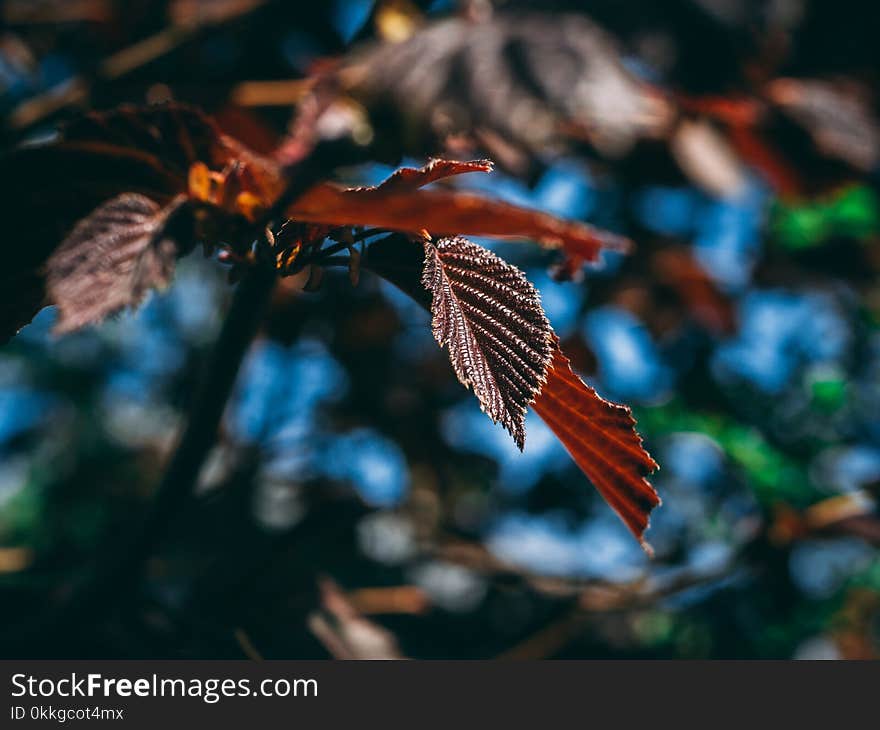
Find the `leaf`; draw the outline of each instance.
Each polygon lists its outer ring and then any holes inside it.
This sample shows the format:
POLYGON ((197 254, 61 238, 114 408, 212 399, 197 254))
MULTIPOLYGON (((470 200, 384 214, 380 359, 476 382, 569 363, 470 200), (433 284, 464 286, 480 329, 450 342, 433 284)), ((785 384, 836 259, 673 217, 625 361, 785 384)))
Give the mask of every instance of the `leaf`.
POLYGON ((487 161, 459 162, 433 159, 426 167, 419 169, 401 169, 377 187, 344 188, 328 183, 317 184, 293 203, 286 211, 288 217, 295 220, 339 226, 360 225, 417 233, 424 229, 436 235, 465 235, 534 240, 550 248, 563 248, 566 254, 578 263, 595 261, 603 248, 627 250, 630 244, 627 239, 594 228, 582 223, 563 220, 542 212, 468 193, 450 190, 421 190, 417 189, 442 177, 466 172, 489 171, 492 167, 487 161))
POLYGON ((424 186, 441 179, 456 175, 473 172, 491 172, 494 164, 489 160, 457 161, 436 158, 432 158, 423 168, 400 168, 380 184, 376 189, 386 192, 392 191, 413 190, 424 186))
MULTIPOLYGON (((569 362, 560 349, 555 335, 551 335, 551 359, 544 382, 531 404, 532 408, 547 424, 565 446, 577 464, 633 532, 646 550, 651 551, 643 539, 650 511, 660 504, 660 499, 645 478, 657 465, 643 447, 629 408, 603 400, 573 373, 569 362)), ((404 236, 394 233, 368 246, 363 265, 392 283, 428 309, 433 309, 432 302, 418 280, 421 264, 416 247, 404 236)))
POLYGON ((44 273, 46 262, 75 224, 105 202, 123 193, 139 194, 161 205, 167 205, 175 196, 187 190, 189 169, 197 161, 219 171, 236 161, 239 177, 262 196, 273 197, 282 184, 278 168, 223 134, 209 118, 197 110, 179 104, 148 107, 122 106, 112 111, 88 114, 62 127, 57 136, 45 144, 21 146, 2 157, 5 178, 11 182, 0 196, 0 212, 8 244, 4 248, 4 265, 0 273, 0 344, 16 333, 45 304, 44 273))
POLYGON ((660 497, 645 477, 659 467, 643 447, 630 408, 604 400, 572 371, 570 362, 556 343, 544 385, 532 406, 563 444, 576 463, 647 551, 652 552, 642 536, 648 526, 651 511, 661 504, 660 497))
POLYGON ((366 618, 353 602, 351 595, 346 595, 332 579, 324 577, 319 580, 319 585, 322 610, 312 612, 307 619, 308 628, 334 658, 347 660, 362 659, 404 659, 395 636, 387 630, 366 618))
POLYGON ((697 120, 683 119, 677 126, 670 139, 670 150, 682 171, 697 185, 714 197, 721 198, 733 198, 742 193, 746 185, 746 171, 732 147, 721 133, 706 120, 697 120))
POLYGON ((730 334, 735 330, 736 318, 733 304, 718 287, 693 255, 688 246, 670 246, 659 250, 650 257, 651 269, 655 282, 665 285, 676 293, 692 317, 709 330, 717 333, 730 334))
POLYGON ((71 233, 50 257, 47 266, 47 290, 49 299, 58 306, 59 316, 56 332, 65 333, 99 321, 123 308, 139 304, 150 289, 167 285, 171 278, 179 246, 166 234, 166 224, 173 206, 163 208, 145 196, 136 194, 123 194, 101 205, 89 216, 76 225, 71 233))
POLYGON ((431 160, 423 169, 403 168, 377 187, 344 189, 325 183, 313 185, 302 179, 321 179, 332 165, 298 163, 283 169, 275 161, 259 156, 225 135, 202 113, 181 105, 142 108, 125 106, 111 112, 90 114, 66 126, 52 143, 19 149, 5 160, 7 174, 18 183, 0 199, 0 212, 16 245, 8 250, 0 278, 2 311, 0 341, 8 339, 46 303, 43 276, 47 259, 73 226, 104 202, 121 193, 139 194, 163 206, 183 192, 215 208, 217 214, 253 223, 287 191, 299 184, 305 190, 286 211, 296 221, 334 226, 350 224, 371 225, 414 233, 423 229, 536 239, 550 246, 565 245, 576 260, 594 260, 603 246, 625 245, 621 240, 606 236, 582 224, 566 222, 541 213, 453 191, 418 191, 422 186, 448 176, 492 169, 488 161, 431 160), (58 176, 57 169, 71 170, 70 175, 58 176))
POLYGON ((817 79, 780 78, 769 83, 766 88, 767 95, 779 108, 807 131, 820 151, 829 156, 839 158, 859 171, 868 172, 875 170, 880 160, 880 124, 871 107, 869 92, 857 84, 834 83, 817 79))
MULTIPOLYGON (((51 185, 53 194, 69 198, 86 193, 91 204, 97 195, 100 202, 123 192, 139 192, 161 203, 186 189, 188 172, 193 163, 202 162, 213 170, 221 170, 233 161, 239 161, 261 179, 279 176, 270 162, 256 155, 223 133, 211 119, 195 108, 177 104, 147 107, 124 105, 109 111, 90 113, 74 120, 61 128, 57 138, 46 144, 21 148, 12 154, 12 160, 26 173, 25 167, 32 170, 28 180, 51 185), (56 180, 49 176, 61 163, 68 166, 70 177, 64 180, 56 180)), ((81 209, 78 218, 86 214, 81 209)))
POLYGON ((425 260, 422 284, 432 295, 432 328, 434 336, 441 347, 448 347, 451 362, 460 382, 474 391, 482 409, 495 422, 500 422, 510 433, 522 451, 525 438, 524 421, 527 406, 534 398, 543 383, 553 350, 553 332, 541 306, 538 293, 521 272, 491 252, 461 237, 441 239, 435 243, 424 240, 425 260))
POLYGON ((770 227, 778 243, 792 250, 805 249, 819 246, 831 239, 845 237, 868 243, 880 232, 880 201, 872 188, 866 185, 840 187, 831 194, 810 202, 778 201, 771 210, 770 227))
POLYGON ((400 111, 403 119, 414 123, 411 136, 430 134, 429 147, 456 134, 489 135, 530 153, 559 150, 575 136, 587 138, 603 155, 617 157, 627 152, 642 137, 656 135, 670 120, 668 105, 657 92, 625 69, 617 44, 602 28, 582 15, 496 11, 489 19, 477 23, 464 18, 444 19, 427 25, 403 42, 378 45, 355 51, 339 70, 340 84, 357 98, 386 113, 389 107, 400 111))
POLYGON ((3 157, 4 176, 15 183, 7 186, 0 198, 0 211, 8 244, 4 248, 4 264, 0 274, 0 342, 6 342, 46 304, 44 273, 47 260, 76 223, 106 201, 124 192, 138 193, 163 206, 185 189, 188 167, 196 158, 217 159, 223 156, 216 148, 221 145, 219 132, 202 114, 186 108, 168 107, 139 110, 132 107, 123 107, 113 112, 90 114, 63 127, 57 137, 46 144, 19 147, 3 157))

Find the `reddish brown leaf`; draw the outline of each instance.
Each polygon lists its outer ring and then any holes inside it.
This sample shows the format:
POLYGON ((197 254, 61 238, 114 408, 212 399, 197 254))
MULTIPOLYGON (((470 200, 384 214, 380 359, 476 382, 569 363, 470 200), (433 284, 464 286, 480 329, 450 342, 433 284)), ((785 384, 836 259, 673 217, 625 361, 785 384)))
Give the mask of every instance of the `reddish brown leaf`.
POLYGON ((596 229, 585 224, 563 220, 548 214, 470 193, 447 190, 417 190, 420 186, 450 175, 491 169, 486 161, 460 162, 435 160, 421 170, 401 169, 379 186, 346 189, 327 183, 314 186, 287 209, 287 216, 296 220, 336 225, 362 225, 415 233, 424 229, 438 235, 465 235, 534 240, 550 248, 562 247, 568 256, 580 262, 595 261, 603 248, 626 250, 630 245, 626 239, 596 229))
MULTIPOLYGON (((556 336, 552 335, 552 359, 543 385, 531 405, 566 447, 576 462, 637 537, 645 549, 650 550, 643 538, 651 510, 660 503, 659 497, 644 477, 658 467, 642 446, 640 438, 634 429, 635 423, 628 408, 610 403, 601 398, 572 372, 569 360, 560 350, 556 336)), ((434 310, 435 305, 418 284, 419 259, 416 246, 403 235, 395 234, 374 243, 368 248, 365 263, 368 268, 387 279, 428 309, 434 310)))
POLYGON ((441 179, 455 175, 473 172, 491 172, 494 164, 489 160, 457 161, 434 158, 421 168, 400 168, 375 188, 384 192, 414 190, 441 179))
POLYGON ((463 238, 456 237, 424 242, 425 260, 422 284, 432 295, 432 330, 439 345, 448 347, 450 358, 457 376, 464 386, 473 388, 483 410, 495 422, 500 422, 510 433, 522 451, 525 438, 524 421, 527 406, 542 386, 553 351, 553 332, 541 306, 538 293, 523 273, 491 252, 463 238))
POLYGON ((644 448, 629 408, 606 401, 580 379, 572 370, 568 359, 557 345, 546 381, 532 407, 564 445, 574 460, 647 551, 651 551, 643 536, 648 526, 650 513, 661 501, 657 493, 645 477, 658 467, 644 448))
POLYGON ((786 197, 795 197, 803 191, 804 186, 796 170, 770 145, 764 140, 758 128, 761 121, 761 105, 753 99, 740 97, 690 96, 681 94, 676 97, 679 104, 684 111, 712 117, 725 127, 729 141, 735 150, 743 160, 760 171, 777 192, 786 197))
POLYGON ((123 194, 101 205, 88 217, 76 225, 71 233, 50 257, 47 266, 47 291, 49 300, 58 306, 59 314, 56 332, 65 333, 99 321, 121 309, 139 304, 151 288, 166 286, 171 278, 178 249, 174 241, 164 235, 164 228, 171 208, 163 208, 145 196, 134 194, 123 194))
POLYGON ((788 198, 797 198, 802 194, 806 187, 797 170, 772 146, 768 143, 758 131, 747 125, 731 125, 728 129, 729 138, 735 149, 743 159, 761 172, 772 187, 782 196, 788 198))
POLYGON ((253 185, 268 198, 277 195, 281 184, 280 173, 275 163, 254 153, 232 138, 222 133, 216 124, 199 110, 183 105, 171 104, 151 107, 121 106, 111 111, 90 113, 72 122, 62 129, 57 141, 42 147, 32 148, 31 153, 40 152, 48 156, 50 161, 67 156, 79 161, 82 169, 92 171, 87 165, 96 165, 101 174, 96 180, 91 176, 76 184, 87 189, 96 184, 115 188, 111 195, 123 192, 139 192, 155 198, 159 195, 173 195, 185 190, 190 166, 200 161, 213 170, 221 171, 234 161, 246 171, 253 185))
POLYGON ((693 317, 708 329, 721 333, 730 333, 735 325, 735 314, 733 304, 718 288, 712 279, 694 258, 689 248, 683 246, 665 248, 655 253, 651 260, 653 272, 657 281, 662 282, 676 291, 693 317))
POLYGON ((2 160, 5 177, 12 182, 0 196, 0 213, 9 245, 4 251, 4 264, 0 277, 0 343, 9 338, 45 304, 43 271, 47 260, 76 223, 105 202, 122 193, 136 193, 164 206, 187 189, 187 176, 192 165, 199 161, 213 170, 222 170, 235 161, 237 185, 269 200, 278 194, 283 183, 275 164, 257 156, 226 136, 201 112, 184 106, 171 105, 141 108, 124 106, 110 112, 89 114, 63 127, 56 138, 45 144, 22 147, 6 155, 2 160))

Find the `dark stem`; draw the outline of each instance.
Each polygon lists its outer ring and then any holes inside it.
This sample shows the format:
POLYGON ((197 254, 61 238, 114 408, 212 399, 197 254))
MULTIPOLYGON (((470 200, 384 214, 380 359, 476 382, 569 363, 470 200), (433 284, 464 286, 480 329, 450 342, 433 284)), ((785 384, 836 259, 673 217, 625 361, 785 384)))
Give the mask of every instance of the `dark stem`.
POLYGON ((348 267, 351 263, 350 256, 341 256, 335 255, 347 249, 353 248, 353 244, 379 235, 388 234, 392 236, 400 236, 406 238, 403 234, 395 234, 387 229, 373 228, 354 235, 351 242, 340 242, 316 251, 311 255, 304 258, 300 265, 285 274, 289 276, 301 270, 306 266, 312 264, 324 267, 348 267))
POLYGON ((353 248, 354 244, 364 241, 369 238, 389 233, 391 232, 387 229, 377 228, 368 229, 352 235, 350 241, 337 242, 331 245, 315 251, 303 260, 303 266, 314 263, 321 264, 326 260, 330 260, 333 255, 345 250, 353 248))
MULTIPOLYGON (((149 516, 116 575, 118 579, 131 581, 139 576, 154 544, 162 537, 169 521, 192 497, 192 488, 211 447, 215 441, 220 421, 241 363, 268 303, 277 274, 270 256, 257 256, 257 263, 240 282, 212 356, 190 408, 187 425, 158 488, 149 516)), ((353 149, 349 142, 318 144, 309 157, 296 166, 287 170, 288 183, 284 192, 257 225, 258 230, 283 214, 284 209, 336 165, 348 159, 353 149)))
POLYGON ((163 536, 169 520, 193 497, 193 487, 210 450, 216 440, 219 425, 242 361, 257 330, 271 295, 275 279, 275 269, 261 264, 249 271, 239 283, 220 334, 189 408, 187 423, 159 485, 149 514, 137 538, 129 550, 122 568, 127 573, 120 579, 131 580, 138 577, 153 547, 163 536))
POLYGON ((221 331, 188 409, 187 423, 168 464, 146 517, 130 542, 123 546, 61 605, 23 626, 16 626, 6 639, 14 646, 26 647, 29 641, 38 636, 45 641, 47 633, 61 634, 96 619, 129 594, 142 576, 146 562, 167 533, 170 522, 193 500, 193 489, 199 474, 216 439, 221 419, 241 364, 260 323, 271 296, 276 277, 274 267, 259 265, 248 271, 237 287, 221 331))
POLYGON ((317 251, 311 256, 308 259, 305 263, 319 263, 324 259, 328 258, 347 249, 351 249, 354 244, 354 240, 351 242, 338 242, 317 251))
MULTIPOLYGON (((124 598, 128 598, 142 576, 147 560, 168 531, 169 522, 193 500, 193 486, 216 438, 221 418, 242 361, 268 304, 277 275, 270 255, 257 256, 257 263, 240 281, 222 330, 188 411, 188 421, 160 484, 146 518, 131 540, 117 549, 107 562, 57 606, 21 625, 5 627, 0 635, 0 643, 13 649, 21 646, 23 651, 38 637, 45 645, 50 635, 64 635, 100 618, 124 598)), ((367 155, 367 150, 345 140, 319 143, 307 158, 284 171, 288 180, 285 191, 249 232, 260 231, 284 218, 287 207, 337 165, 354 163, 367 155)))

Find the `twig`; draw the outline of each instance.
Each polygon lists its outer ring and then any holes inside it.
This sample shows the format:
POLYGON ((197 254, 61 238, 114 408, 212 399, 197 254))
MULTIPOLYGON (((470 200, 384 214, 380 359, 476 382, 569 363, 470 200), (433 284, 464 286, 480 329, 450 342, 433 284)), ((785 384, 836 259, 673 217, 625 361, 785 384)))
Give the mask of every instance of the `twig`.
MULTIPOLYGON (((204 382, 186 430, 159 489, 153 511, 155 527, 148 522, 146 531, 154 531, 166 522, 168 515, 180 507, 180 484, 193 484, 203 461, 215 439, 218 424, 241 360, 258 325, 260 317, 269 301, 277 273, 271 256, 258 256, 256 265, 249 270, 240 284, 219 340, 210 371, 204 382)), ((336 165, 349 160, 352 148, 348 143, 333 142, 317 144, 310 156, 297 165, 287 168, 288 184, 285 191, 255 227, 269 226, 277 215, 283 215, 284 201, 294 201, 336 165)), ((148 550, 149 541, 143 546, 136 546, 148 550)), ((146 557, 145 550, 140 560, 146 557)))
POLYGON ((350 241, 341 241, 314 251, 298 259, 290 270, 284 272, 284 276, 293 276, 309 265, 334 267, 338 266, 351 267, 351 257, 335 255, 347 250, 351 251, 356 243, 362 242, 369 238, 391 232, 386 229, 375 228, 362 231, 351 236, 350 241))
POLYGON ((92 76, 78 76, 22 102, 9 113, 4 125, 8 131, 20 136, 39 123, 43 122, 67 107, 86 104, 96 90, 103 86, 117 81, 151 63, 202 37, 209 30, 245 16, 257 10, 266 4, 266 0, 256 0, 237 13, 185 24, 171 25, 154 34, 118 51, 99 63, 92 76))
POLYGON ((355 589, 347 593, 348 602, 362 615, 388 614, 408 614, 413 615, 425 613, 430 608, 430 601, 424 590, 416 586, 404 585, 400 586, 387 586, 355 589))
POLYGON ((234 632, 235 638, 245 655, 250 659, 254 661, 263 661, 263 657, 257 649, 244 629, 238 627, 234 632))
POLYGON ((396 637, 385 628, 363 617, 344 592, 330 579, 325 577, 318 580, 321 597, 321 609, 310 614, 307 620, 308 628, 334 658, 346 660, 369 659, 403 659, 396 637))
POLYGON ((664 599, 684 592, 692 588, 705 585, 732 575, 736 569, 736 559, 731 559, 712 571, 703 573, 683 569, 678 575, 668 580, 659 581, 643 580, 617 586, 601 582, 583 587, 575 601, 563 615, 514 646, 494 658, 528 660, 549 658, 559 653, 574 639, 581 634, 586 626, 598 615, 635 611, 655 605, 664 599))
POLYGON ((290 107, 296 104, 313 89, 315 82, 313 78, 304 79, 261 81, 249 81, 240 83, 234 87, 230 95, 230 101, 237 106, 248 107, 260 107, 267 106, 290 107))
POLYGON ((584 625, 588 620, 588 616, 575 607, 566 612, 561 618, 549 624, 511 648, 504 651, 495 658, 501 660, 526 660, 545 659, 551 657, 559 652, 575 637, 582 631, 584 625))

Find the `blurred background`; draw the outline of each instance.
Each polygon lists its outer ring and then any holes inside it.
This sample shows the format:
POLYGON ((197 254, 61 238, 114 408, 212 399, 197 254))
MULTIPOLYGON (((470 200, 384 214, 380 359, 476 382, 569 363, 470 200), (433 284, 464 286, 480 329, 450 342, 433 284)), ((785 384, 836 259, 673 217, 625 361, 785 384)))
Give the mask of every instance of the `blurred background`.
POLYGON ((171 519, 135 586, 110 586, 59 631, 40 623, 118 551, 147 510, 231 296, 224 268, 196 253, 181 262, 174 284, 139 310, 66 338, 52 337, 53 310, 47 308, 0 353, 0 655, 53 657, 308 658, 876 658, 880 649, 880 209, 876 31, 880 6, 848 0, 713 0, 540 2, 181 0, 4 0, 0 36, 0 131, 4 147, 41 136, 84 109, 176 99, 201 105, 230 133, 261 152, 275 147, 317 73, 335 89, 330 107, 356 116, 384 150, 382 163, 336 172, 339 179, 372 185, 401 163, 420 164, 431 154, 493 157, 497 172, 455 184, 626 234, 638 247, 578 276, 552 253, 528 244, 493 244, 494 250, 529 273, 576 369, 607 398, 632 405, 648 447, 662 468, 652 479, 664 501, 647 535, 657 554, 651 562, 538 418, 528 418, 525 453, 483 415, 431 337, 427 314, 394 287, 364 272, 358 285, 329 270, 320 291, 304 294, 282 284, 245 362, 194 500, 171 519))

